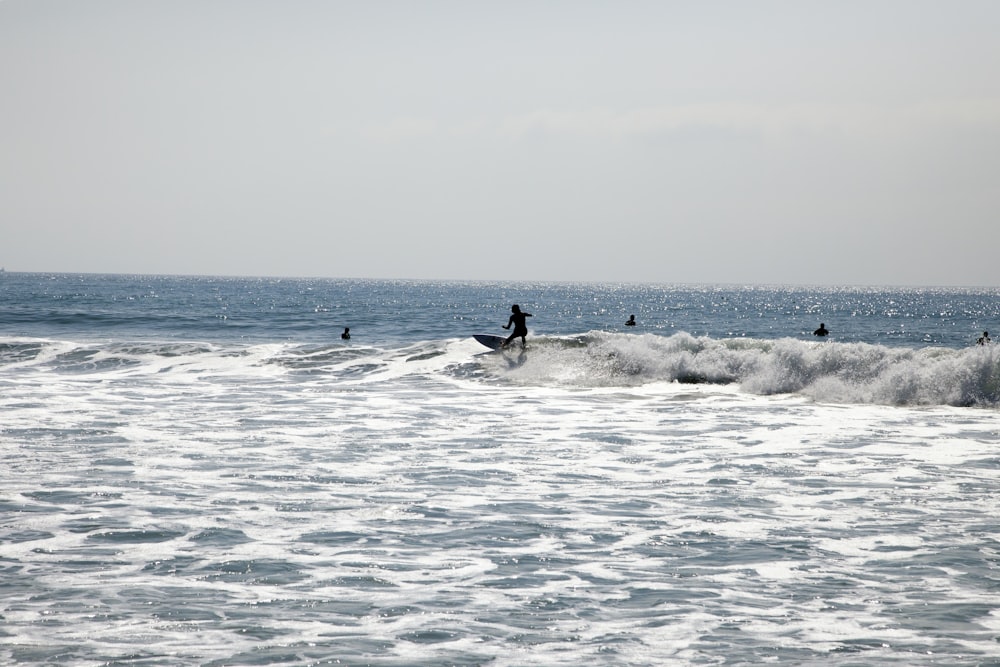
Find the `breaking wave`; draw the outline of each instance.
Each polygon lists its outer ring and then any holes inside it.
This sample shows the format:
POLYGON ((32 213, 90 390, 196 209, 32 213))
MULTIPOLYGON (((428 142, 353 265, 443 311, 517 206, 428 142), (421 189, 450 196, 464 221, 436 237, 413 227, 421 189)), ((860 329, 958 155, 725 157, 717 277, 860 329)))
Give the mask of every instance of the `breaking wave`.
POLYGON ((867 344, 785 339, 769 340, 741 338, 717 339, 680 333, 669 337, 592 332, 572 338, 534 338, 525 352, 515 349, 491 357, 487 362, 502 379, 516 383, 589 387, 610 386, 635 386, 655 382, 738 384, 743 391, 761 395, 797 393, 824 402, 909 405, 1000 406, 1000 356, 995 345, 958 350, 933 347, 913 349, 867 344))
POLYGON ((889 347, 875 344, 804 340, 696 337, 686 333, 668 335, 592 332, 572 337, 530 336, 528 348, 485 353, 471 338, 416 342, 402 347, 382 348, 329 344, 222 345, 193 342, 74 342, 37 339, 0 340, 0 368, 6 377, 23 372, 63 375, 103 375, 110 379, 130 375, 156 375, 159 381, 190 381, 213 376, 264 377, 281 382, 281 378, 350 384, 386 381, 408 376, 434 376, 463 381, 508 383, 528 387, 594 388, 607 387, 639 387, 649 383, 726 384, 755 395, 800 394, 820 402, 897 405, 1000 406, 1000 349, 996 346, 975 346, 959 350, 936 347, 914 348, 889 347))

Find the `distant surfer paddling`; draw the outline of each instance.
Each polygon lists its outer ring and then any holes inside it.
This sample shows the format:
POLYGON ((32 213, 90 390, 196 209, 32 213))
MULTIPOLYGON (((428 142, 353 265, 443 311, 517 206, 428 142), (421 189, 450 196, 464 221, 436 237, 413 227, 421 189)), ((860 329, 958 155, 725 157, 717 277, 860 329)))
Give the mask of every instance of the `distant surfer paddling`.
POLYGON ((527 334, 526 318, 533 316, 529 313, 522 312, 518 304, 514 304, 511 308, 512 313, 507 324, 502 327, 509 330, 512 324, 514 328, 512 333, 504 342, 502 347, 506 348, 515 338, 520 337, 523 349, 526 343, 525 338, 527 334))
POLYGON ((829 334, 829 330, 827 330, 824 323, 821 323, 819 328, 812 333, 816 336, 824 337, 829 334))
POLYGON ((625 326, 636 326, 635 316, 633 313, 625 323, 625 326))
POLYGON ((344 331, 341 335, 342 340, 349 340, 351 337, 350 333, 350 329, 349 327, 345 327, 344 331))
POLYGON ((989 335, 988 331, 984 331, 982 336, 977 340, 977 345, 988 345, 991 343, 991 339, 989 335))

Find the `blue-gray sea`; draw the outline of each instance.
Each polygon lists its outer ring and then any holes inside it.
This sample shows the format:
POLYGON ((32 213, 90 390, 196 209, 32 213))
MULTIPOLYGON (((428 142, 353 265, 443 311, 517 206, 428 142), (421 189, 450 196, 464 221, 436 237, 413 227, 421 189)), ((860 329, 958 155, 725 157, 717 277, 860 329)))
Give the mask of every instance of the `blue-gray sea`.
POLYGON ((76 275, 5 272, 0 284, 0 665, 373 665, 377 666, 782 665, 1000 665, 1000 345, 975 343, 986 329, 1000 334, 1000 289, 569 284, 76 275), (502 334, 513 303, 530 313, 527 346, 492 352, 471 338, 475 333, 502 334), (822 321, 831 335, 812 335, 822 321))

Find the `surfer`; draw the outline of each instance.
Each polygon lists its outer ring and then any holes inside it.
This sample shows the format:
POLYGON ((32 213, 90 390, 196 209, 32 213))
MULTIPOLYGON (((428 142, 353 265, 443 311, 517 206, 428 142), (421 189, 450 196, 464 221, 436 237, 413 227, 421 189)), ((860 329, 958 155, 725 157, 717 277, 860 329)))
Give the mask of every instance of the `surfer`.
POLYGON ((990 344, 991 340, 989 336, 988 331, 984 331, 982 336, 977 340, 977 345, 985 345, 990 344))
POLYGON ((349 327, 345 327, 344 331, 341 335, 342 340, 349 340, 351 337, 350 333, 350 329, 349 327))
POLYGON ((635 316, 633 313, 625 323, 626 326, 634 326, 636 325, 635 316))
POLYGON ((520 337, 522 342, 522 349, 526 345, 525 338, 527 334, 527 330, 525 318, 533 315, 521 311, 519 305, 515 304, 511 307, 512 313, 507 324, 502 326, 505 329, 509 329, 513 323, 514 328, 512 333, 504 342, 502 347, 506 348, 513 339, 520 337))
POLYGON ((819 328, 812 333, 817 336, 826 336, 830 333, 825 327, 825 323, 821 323, 819 328))

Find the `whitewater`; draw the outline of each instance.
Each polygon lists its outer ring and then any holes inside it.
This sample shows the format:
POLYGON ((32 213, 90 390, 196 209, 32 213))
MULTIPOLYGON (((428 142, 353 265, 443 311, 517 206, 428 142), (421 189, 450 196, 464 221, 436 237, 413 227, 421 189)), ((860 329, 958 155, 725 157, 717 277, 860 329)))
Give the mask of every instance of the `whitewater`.
POLYGON ((1000 665, 1000 349, 974 340, 1000 318, 998 290, 529 284, 6 274, 0 280, 0 622, 0 663, 30 665, 757 665, 1000 665), (530 312, 528 345, 493 353, 471 339, 472 332, 502 334, 512 302, 530 312), (825 340, 810 333, 822 320, 832 332, 825 340))

